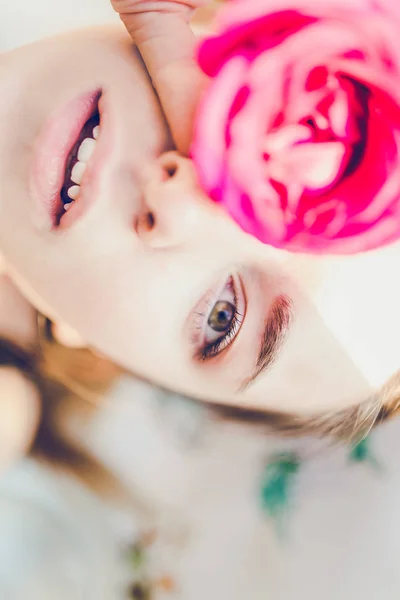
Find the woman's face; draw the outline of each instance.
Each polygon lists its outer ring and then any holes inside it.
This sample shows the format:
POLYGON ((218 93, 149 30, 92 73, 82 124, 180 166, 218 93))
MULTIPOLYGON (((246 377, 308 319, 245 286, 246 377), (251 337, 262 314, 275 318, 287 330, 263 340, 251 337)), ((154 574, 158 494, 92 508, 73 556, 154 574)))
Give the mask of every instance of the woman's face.
POLYGON ((169 388, 202 399, 268 410, 293 411, 303 414, 335 410, 364 400, 398 369, 400 352, 400 287, 398 275, 399 246, 359 257, 317 258, 289 254, 264 246, 241 231, 199 190, 191 162, 172 153, 168 129, 145 69, 122 30, 107 28, 76 33, 43 42, 3 56, 0 63, 0 245, 21 287, 38 308, 55 320, 63 320, 80 332, 87 342, 137 374, 169 388))

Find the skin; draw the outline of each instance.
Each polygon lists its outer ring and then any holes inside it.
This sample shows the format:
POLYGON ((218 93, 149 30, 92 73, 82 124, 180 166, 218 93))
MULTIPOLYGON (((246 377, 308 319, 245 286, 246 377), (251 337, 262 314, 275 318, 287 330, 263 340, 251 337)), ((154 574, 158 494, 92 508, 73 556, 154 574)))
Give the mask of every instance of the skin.
POLYGON ((215 3, 204 0, 111 0, 111 4, 121 19, 141 53, 156 89, 165 113, 177 148, 186 155, 190 148, 192 127, 197 104, 200 96, 207 82, 194 60, 196 43, 196 38, 189 24, 191 17, 195 16, 195 25, 203 26, 212 19, 212 13, 215 3))
POLYGON ((27 47, 1 57, 0 80, 4 92, 0 97, 0 245, 13 277, 28 299, 61 327, 70 327, 93 347, 145 379, 200 399, 268 410, 291 411, 305 415, 337 410, 364 401, 397 371, 400 352, 399 285, 396 277, 400 245, 357 257, 314 257, 293 255, 264 246, 241 231, 198 187, 192 162, 173 151, 170 133, 146 72, 128 36, 117 28, 75 33, 27 47), (28 181, 37 141, 50 114, 77 96, 101 86, 109 107, 109 151, 95 187, 95 196, 89 210, 64 234, 39 224, 28 181), (228 284, 231 276, 236 280, 239 312, 244 316, 235 340, 213 359, 199 360, 200 348, 217 336, 207 321, 217 300, 235 302, 228 284), (291 305, 291 323, 274 363, 250 386, 243 385, 253 373, 266 323, 278 298, 285 298, 291 305))

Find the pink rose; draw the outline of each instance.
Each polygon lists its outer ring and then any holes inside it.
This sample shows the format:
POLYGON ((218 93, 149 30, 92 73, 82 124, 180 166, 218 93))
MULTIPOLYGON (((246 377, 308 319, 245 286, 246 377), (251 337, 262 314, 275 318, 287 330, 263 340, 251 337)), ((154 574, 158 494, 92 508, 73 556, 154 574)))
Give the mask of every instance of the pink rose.
POLYGON ((393 242, 400 236, 400 0, 237 0, 228 4, 220 15, 219 34, 203 42, 199 50, 199 64, 212 80, 198 114, 192 152, 202 185, 214 201, 221 203, 242 228, 266 243, 293 251, 307 252, 352 253, 375 248, 393 242))

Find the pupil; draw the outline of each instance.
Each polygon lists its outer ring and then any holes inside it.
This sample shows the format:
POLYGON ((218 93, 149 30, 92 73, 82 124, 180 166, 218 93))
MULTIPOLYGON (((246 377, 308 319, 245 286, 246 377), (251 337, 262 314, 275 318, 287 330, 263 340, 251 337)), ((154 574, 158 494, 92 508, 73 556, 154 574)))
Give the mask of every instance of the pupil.
POLYGON ((224 301, 218 301, 215 305, 212 311, 208 320, 208 325, 213 329, 218 332, 222 332, 228 330, 231 323, 233 319, 235 312, 235 307, 231 303, 224 301))

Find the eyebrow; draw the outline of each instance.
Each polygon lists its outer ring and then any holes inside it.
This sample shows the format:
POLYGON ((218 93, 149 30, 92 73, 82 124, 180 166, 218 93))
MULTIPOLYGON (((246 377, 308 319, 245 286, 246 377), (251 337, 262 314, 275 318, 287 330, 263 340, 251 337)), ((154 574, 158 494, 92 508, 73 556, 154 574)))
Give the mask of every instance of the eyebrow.
POLYGON ((276 360, 284 344, 293 319, 292 301, 285 295, 281 295, 275 299, 268 315, 262 337, 261 345, 259 353, 257 357, 253 374, 248 378, 244 382, 240 387, 241 392, 245 390, 256 381, 257 378, 268 370, 276 360))

